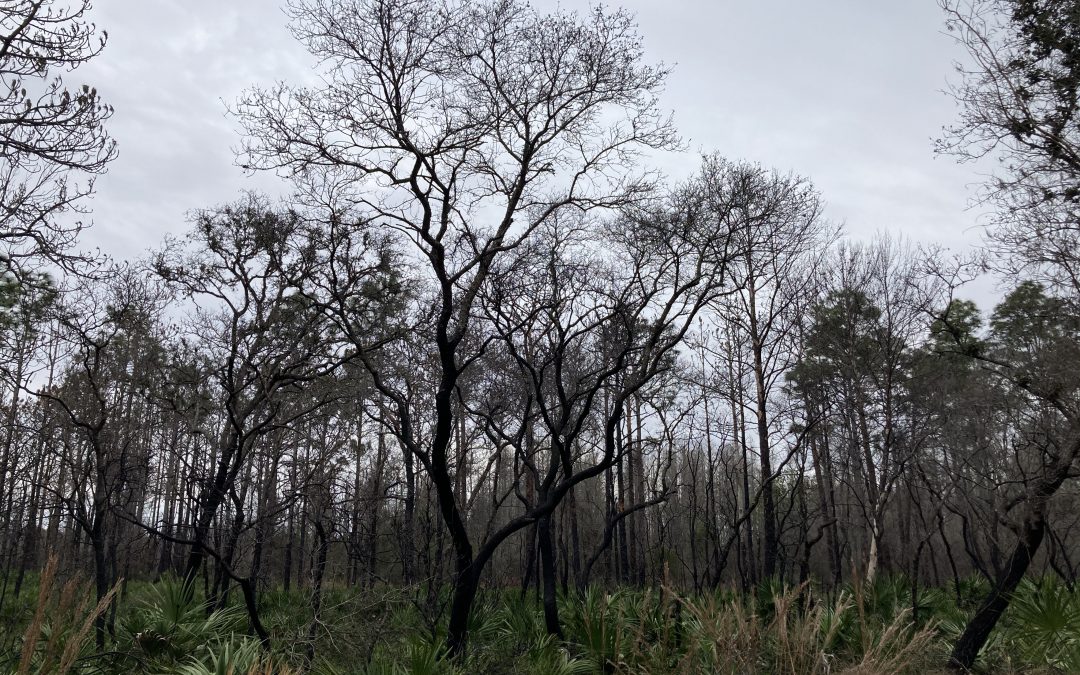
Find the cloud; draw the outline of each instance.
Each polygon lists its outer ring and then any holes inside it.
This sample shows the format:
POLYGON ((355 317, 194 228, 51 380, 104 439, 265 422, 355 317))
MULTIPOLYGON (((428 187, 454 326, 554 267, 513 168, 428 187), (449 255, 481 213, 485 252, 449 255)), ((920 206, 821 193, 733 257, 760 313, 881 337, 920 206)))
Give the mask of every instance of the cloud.
POLYGON ((306 77, 310 71, 303 52, 287 33, 283 14, 270 2, 238 0, 224 10, 219 2, 101 3, 95 7, 95 22, 110 33, 104 54, 75 75, 93 83, 116 111, 109 128, 119 144, 121 154, 98 184, 98 194, 93 204, 95 226, 86 234, 86 242, 121 258, 135 256, 158 244, 165 234, 184 231, 187 212, 231 200, 243 189, 260 189, 274 193, 285 189, 272 175, 248 177, 234 165, 233 149, 238 140, 236 127, 226 115, 226 103, 235 99, 244 88, 259 82, 306 77))
MULTIPOLYGON (((850 233, 861 237, 884 228, 960 248, 977 240, 976 212, 966 210, 970 184, 980 181, 973 168, 932 157, 931 138, 956 115, 950 100, 941 94, 956 48, 941 32, 942 18, 932 3, 870 3, 860 0, 808 3, 791 0, 765 0, 755 3, 705 3, 689 0, 624 0, 637 13, 649 59, 675 64, 665 98, 692 150, 713 151, 806 175, 823 191, 832 218, 845 221, 850 233)), ((157 244, 165 233, 185 230, 184 213, 233 199, 241 189, 257 188, 280 193, 285 187, 271 175, 245 176, 234 164, 233 149, 240 139, 224 107, 249 86, 277 81, 302 82, 313 79, 312 60, 289 35, 280 5, 262 0, 97 3, 94 20, 111 34, 108 47, 98 59, 74 75, 94 83, 117 111, 110 128, 120 144, 120 157, 99 184, 93 227, 85 242, 125 258, 157 244)), ((662 155, 653 161, 675 178, 687 175, 697 161, 691 157, 662 155)), ((541 9, 556 6, 553 0, 537 2, 541 9)))

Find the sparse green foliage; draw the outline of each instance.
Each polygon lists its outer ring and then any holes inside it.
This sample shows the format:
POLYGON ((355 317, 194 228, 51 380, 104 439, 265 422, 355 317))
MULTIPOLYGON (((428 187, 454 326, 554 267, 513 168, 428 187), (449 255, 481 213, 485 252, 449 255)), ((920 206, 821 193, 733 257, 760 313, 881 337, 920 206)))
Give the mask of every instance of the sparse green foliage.
POLYGON ((166 579, 152 586, 148 595, 133 611, 123 624, 121 642, 142 671, 151 672, 184 662, 193 656, 208 663, 217 663, 230 655, 242 654, 244 646, 233 637, 242 637, 245 615, 242 607, 234 606, 211 611, 207 603, 198 598, 193 588, 175 579, 166 579))

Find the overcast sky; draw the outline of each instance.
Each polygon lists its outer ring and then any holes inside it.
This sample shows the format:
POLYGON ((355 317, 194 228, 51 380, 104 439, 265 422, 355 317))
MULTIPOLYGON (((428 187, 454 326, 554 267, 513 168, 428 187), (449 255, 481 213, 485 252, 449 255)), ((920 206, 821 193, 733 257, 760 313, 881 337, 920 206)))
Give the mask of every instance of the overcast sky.
MULTIPOLYGON (((863 239, 882 229, 902 234, 916 242, 934 242, 959 250, 979 241, 979 212, 966 207, 980 177, 973 168, 933 154, 931 141, 956 117, 955 105, 943 92, 959 51, 942 29, 942 14, 934 0, 624 0, 623 5, 636 12, 649 58, 674 66, 664 99, 691 151, 685 155, 658 157, 655 161, 672 178, 682 178, 698 165, 697 153, 716 151, 732 159, 745 159, 808 176, 825 196, 828 217, 844 223, 849 234, 863 239)), ((233 162, 238 130, 224 110, 246 87, 280 80, 299 82, 312 77, 312 59, 290 38, 278 0, 98 0, 92 18, 110 34, 107 48, 96 60, 69 78, 69 84, 90 82, 117 111, 109 126, 121 153, 99 185, 92 205, 94 226, 83 241, 121 259, 136 256, 159 243, 164 233, 186 230, 185 212, 234 200, 241 189, 283 190, 271 175, 246 176, 233 162)), ((548 0, 535 0, 538 7, 555 6, 548 0)))

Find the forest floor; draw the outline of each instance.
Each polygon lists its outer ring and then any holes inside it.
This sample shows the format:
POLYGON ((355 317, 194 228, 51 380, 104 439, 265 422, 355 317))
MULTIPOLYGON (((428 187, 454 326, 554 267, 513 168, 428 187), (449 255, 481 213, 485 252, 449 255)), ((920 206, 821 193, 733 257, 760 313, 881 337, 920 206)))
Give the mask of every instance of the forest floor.
MULTIPOLYGON (((380 587, 357 589, 332 588, 325 591, 320 621, 312 625, 309 589, 270 590, 260 593, 260 617, 271 636, 270 657, 248 633, 248 618, 235 590, 229 607, 208 613, 199 593, 187 595, 176 581, 132 582, 117 591, 117 601, 99 616, 108 626, 103 650, 95 645, 94 619, 98 614, 87 585, 78 581, 42 580, 34 575, 14 598, 9 587, 0 614, 0 673, 179 673, 184 675, 261 673, 384 674, 531 673, 549 675, 580 673, 941 673, 950 648, 987 585, 972 579, 955 588, 919 588, 912 603, 912 586, 900 577, 824 593, 811 586, 784 589, 768 583, 745 595, 729 590, 695 594, 624 589, 563 594, 558 601, 563 640, 548 635, 536 593, 504 590, 483 592, 473 616, 467 651, 456 660, 442 658, 443 623, 427 619, 445 610, 445 596, 419 588, 380 587)), ((1080 672, 1080 593, 1050 578, 1039 582, 1024 582, 979 660, 979 673, 1080 672)))

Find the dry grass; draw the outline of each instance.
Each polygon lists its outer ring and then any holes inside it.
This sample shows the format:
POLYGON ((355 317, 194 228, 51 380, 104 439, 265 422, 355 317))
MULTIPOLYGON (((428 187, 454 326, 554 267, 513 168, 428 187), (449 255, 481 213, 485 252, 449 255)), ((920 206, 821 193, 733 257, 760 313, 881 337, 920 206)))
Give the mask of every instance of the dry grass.
POLYGON ((843 593, 831 603, 819 599, 805 585, 774 594, 768 607, 758 607, 742 598, 723 598, 711 595, 686 599, 667 590, 659 597, 650 594, 609 596, 601 602, 587 600, 577 624, 585 635, 574 635, 599 671, 637 675, 648 673, 721 673, 793 675, 852 675, 925 673, 932 664, 941 662, 935 642, 939 639, 934 625, 915 628, 908 612, 901 612, 886 623, 874 623, 858 597, 843 593))
POLYGON ((87 584, 80 579, 74 578, 68 581, 56 592, 57 559, 53 555, 48 561, 40 576, 38 598, 31 621, 23 635, 23 641, 17 675, 44 674, 67 675, 76 664, 98 618, 102 616, 112 603, 120 587, 119 581, 89 612, 91 593, 87 584))

